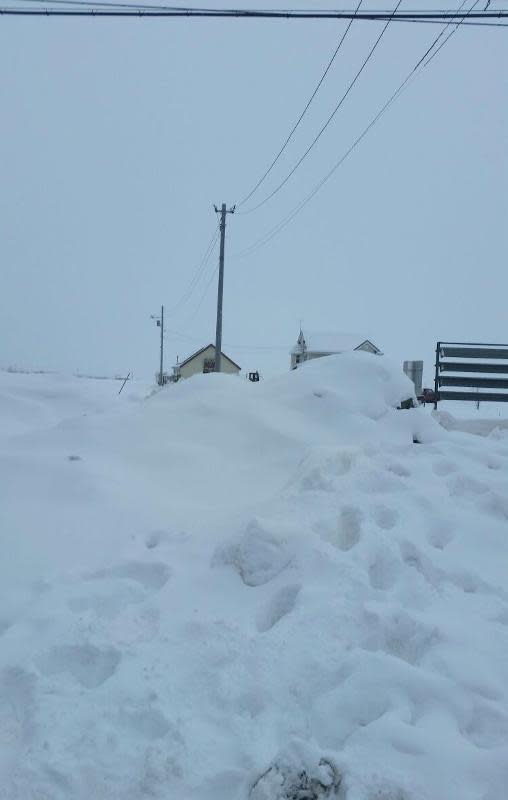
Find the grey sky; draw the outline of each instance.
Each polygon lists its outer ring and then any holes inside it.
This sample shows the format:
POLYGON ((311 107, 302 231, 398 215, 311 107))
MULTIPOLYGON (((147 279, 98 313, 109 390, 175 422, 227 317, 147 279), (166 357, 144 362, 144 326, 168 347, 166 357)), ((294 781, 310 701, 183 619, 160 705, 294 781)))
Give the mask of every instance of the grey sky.
MULTIPOLYGON (((128 371, 151 377, 158 367, 157 330, 148 318, 164 303, 168 310, 167 365, 214 338, 215 281, 191 320, 217 259, 215 254, 191 299, 173 315, 168 311, 185 291, 215 227, 212 203, 234 203, 249 190, 272 159, 311 92, 344 29, 345 22, 0 19, 1 106, 0 228, 3 275, 0 309, 0 364, 106 373, 128 371)), ((424 52, 440 27, 393 23, 362 77, 316 149, 279 194, 256 213, 228 218, 223 339, 226 351, 246 369, 286 369, 300 318, 312 329, 362 332, 396 358, 423 358, 429 368, 436 339, 507 341, 508 30, 461 28, 422 75, 406 91, 319 194, 277 238, 248 258, 233 257, 286 215, 337 160, 424 52), (237 345, 267 348, 252 352, 237 345)), ((326 119, 380 31, 378 23, 357 22, 296 137, 256 199, 283 177, 326 119)), ((281 3, 262 1, 249 7, 278 7, 281 3)))

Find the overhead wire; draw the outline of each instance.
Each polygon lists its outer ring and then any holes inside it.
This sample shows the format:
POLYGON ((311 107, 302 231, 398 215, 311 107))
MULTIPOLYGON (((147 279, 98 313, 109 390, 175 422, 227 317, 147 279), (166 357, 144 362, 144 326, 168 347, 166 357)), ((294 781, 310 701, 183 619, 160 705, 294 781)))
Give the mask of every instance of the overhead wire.
POLYGON ((127 9, 138 10, 136 9, 149 10, 161 10, 174 11, 178 7, 174 7, 162 5, 121 2, 109 2, 106 0, 17 0, 20 5, 27 3, 49 6, 57 5, 70 6, 78 6, 88 8, 96 8, 127 9))
MULTIPOLYGON (((422 69, 428 65, 434 56, 426 61, 453 21, 449 21, 435 38, 422 56, 394 92, 341 157, 329 171, 300 202, 293 209, 290 213, 252 244, 233 256, 237 258, 242 258, 253 254, 267 244, 292 221, 329 180, 337 170, 347 159, 393 103, 407 87, 416 74, 419 68, 423 65, 422 69)), ((458 14, 465 5, 467 0, 463 0, 456 13, 458 14)), ((451 33, 454 33, 462 23, 460 19, 451 33)), ((478 0, 470 7, 470 12, 476 7, 478 0)), ((450 39, 449 35, 443 43, 444 44, 450 39)), ((435 54, 441 49, 441 44, 435 54)))
MULTIPOLYGON (((318 92, 332 66, 346 38, 353 23, 354 17, 348 23, 325 69, 312 93, 299 117, 284 142, 282 146, 269 166, 247 195, 236 204, 237 208, 241 208, 252 196, 262 184, 275 166, 288 145, 307 112, 318 92)), ((359 11, 361 5, 364 0, 359 0, 357 7, 356 5, 355 14, 359 11)))
POLYGON ((198 304, 191 314, 182 322, 182 327, 187 327, 196 317, 201 308, 206 297, 207 296, 213 281, 217 274, 219 269, 219 265, 215 265, 213 269, 205 286, 202 294, 198 304))
MULTIPOLYGON (((236 344, 228 342, 225 342, 223 346, 232 349, 243 350, 252 352, 257 351, 287 351, 288 347, 287 345, 256 345, 236 344)), ((202 342, 202 339, 188 335, 180 331, 166 328, 167 331, 175 336, 194 342, 202 342)))
MULTIPOLYGON (((272 10, 195 8, 171 6, 149 6, 112 3, 102 8, 92 0, 81 9, 71 8, 73 4, 72 0, 58 8, 52 7, 52 0, 41 0, 46 6, 38 8, 28 8, 20 6, 5 6, 0 8, 0 15, 22 16, 101 17, 152 17, 218 19, 234 18, 246 20, 272 19, 293 20, 314 20, 351 19, 354 15, 353 11, 315 10, 272 10)), ((426 22, 433 24, 446 21, 454 18, 454 12, 444 11, 433 12, 423 11, 398 13, 391 18, 391 12, 364 11, 357 15, 358 20, 379 21, 426 22)), ((473 14, 471 24, 488 25, 507 27, 504 23, 489 22, 484 20, 508 19, 508 9, 497 11, 487 10, 473 14)))
POLYGON ((254 345, 238 344, 227 342, 226 341, 225 346, 231 349, 242 350, 249 352, 263 352, 288 351, 288 345, 254 345))
MULTIPOLYGON (((334 109, 311 143, 283 180, 261 201, 249 209, 241 213, 245 214, 250 213, 262 207, 280 191, 287 183, 313 149, 321 137, 333 120, 363 72, 373 55, 390 24, 391 18, 386 21, 386 22, 362 64, 334 109)), ((392 15, 395 14, 401 4, 402 0, 398 0, 392 15)))
POLYGON ((219 234, 219 229, 216 225, 211 239, 199 264, 187 288, 175 305, 167 309, 167 313, 173 314, 183 305, 189 300, 199 283, 210 258, 217 242, 219 234))
MULTIPOLYGON (((448 41, 456 32, 458 28, 464 22, 458 21, 446 37, 439 46, 430 56, 426 62, 423 66, 423 68, 427 67, 430 62, 437 56, 441 49, 445 46, 448 41)), ((469 11, 473 11, 480 1, 481 0, 476 0, 471 7, 469 11)), ((465 4, 465 0, 464 1, 461 6, 461 9, 465 4)), ((447 27, 448 27, 454 23, 450 22, 447 27)))

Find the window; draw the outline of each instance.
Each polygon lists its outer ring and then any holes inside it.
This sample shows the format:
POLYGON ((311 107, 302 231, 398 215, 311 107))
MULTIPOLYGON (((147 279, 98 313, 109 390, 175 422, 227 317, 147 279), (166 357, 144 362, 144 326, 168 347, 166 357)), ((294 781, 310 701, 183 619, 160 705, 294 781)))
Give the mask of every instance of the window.
POLYGON ((203 372, 204 373, 214 372, 215 370, 215 359, 204 359, 203 372))

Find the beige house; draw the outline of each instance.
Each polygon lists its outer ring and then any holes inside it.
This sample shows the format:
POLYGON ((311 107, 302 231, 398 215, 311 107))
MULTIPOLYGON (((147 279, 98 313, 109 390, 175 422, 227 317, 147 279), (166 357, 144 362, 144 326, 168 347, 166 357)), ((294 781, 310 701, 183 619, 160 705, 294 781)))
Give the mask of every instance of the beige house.
MULTIPOLYGON (((182 378, 188 378, 194 375, 211 372, 215 371, 215 345, 209 344, 191 355, 182 362, 176 364, 173 368, 172 382, 176 382, 182 378)), ((226 355, 222 351, 221 356, 221 373, 232 374, 238 374, 242 368, 226 355)))
POLYGON ((381 350, 368 339, 354 334, 332 333, 317 333, 300 329, 297 341, 291 352, 290 369, 296 369, 302 362, 325 356, 358 350, 382 356, 381 350))

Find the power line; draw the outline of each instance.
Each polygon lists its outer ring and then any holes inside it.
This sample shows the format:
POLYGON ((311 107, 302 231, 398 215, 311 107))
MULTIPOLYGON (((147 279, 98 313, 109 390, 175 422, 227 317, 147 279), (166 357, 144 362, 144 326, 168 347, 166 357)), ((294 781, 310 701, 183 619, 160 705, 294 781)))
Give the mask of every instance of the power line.
POLYGON ((218 225, 215 229, 211 239, 191 281, 185 292, 172 308, 168 309, 168 313, 174 314, 173 313, 190 299, 199 282, 208 262, 210 258, 218 238, 219 232, 218 225))
MULTIPOLYGON (((273 168, 286 148, 300 124, 324 81, 349 32, 354 20, 351 18, 339 42, 322 75, 298 119, 291 130, 285 141, 268 168, 251 190, 236 206, 240 207, 245 204, 252 196, 262 184, 273 168)), ((359 0, 358 4, 355 10, 357 13, 363 0, 359 0)))
MULTIPOLYGON (((185 15, 189 13, 194 14, 212 14, 221 16, 226 14, 245 15, 252 17, 286 17, 288 14, 292 16, 307 16, 329 18, 330 16, 349 19, 364 18, 388 19, 394 12, 390 9, 361 11, 359 15, 357 9, 253 9, 217 8, 192 6, 172 5, 161 3, 154 3, 122 2, 118 0, 107 2, 100 0, 60 0, 47 0, 50 4, 61 3, 80 5, 103 5, 124 8, 144 8, 173 11, 185 15)), ((457 18, 457 10, 443 8, 434 10, 413 8, 400 12, 397 16, 401 18, 411 18, 415 16, 427 18, 447 17, 451 19, 457 18)), ((46 2, 46 0, 19 0, 20 3, 46 2)), ((497 16, 502 9, 490 12, 490 16, 497 16)), ((472 15, 465 12, 461 15, 464 19, 472 15)), ((487 16, 479 12, 472 16, 487 16)), ((483 10, 487 11, 490 4, 490 0, 483 10)))
POLYGON ((159 5, 135 3, 136 4, 117 2, 109 2, 105 0, 19 0, 20 4, 31 3, 40 5, 45 4, 48 8, 54 5, 73 6, 80 6, 92 9, 98 7, 110 8, 119 10, 126 9, 131 9, 135 10, 139 9, 146 10, 165 10, 172 11, 177 9, 177 7, 159 5))
MULTIPOLYGON (((257 351, 288 351, 288 345, 270 345, 272 346, 255 345, 235 344, 227 342, 228 343, 224 343, 224 347, 231 349, 243 350, 252 352, 257 351)), ((202 339, 188 335, 180 331, 166 328, 167 331, 175 336, 197 343, 202 341, 202 339)))
POLYGON ((213 269, 206 284, 203 292, 199 302, 197 306, 194 310, 185 320, 182 324, 182 327, 187 327, 195 318, 200 310, 207 295, 214 279, 218 273, 219 267, 217 264, 213 269))
MULTIPOLYGON (((285 185, 310 153, 332 121, 340 109, 370 60, 386 31, 392 19, 388 19, 370 50, 367 56, 331 114, 314 139, 297 162, 283 180, 261 201, 254 206, 243 213, 250 213, 260 208, 280 191, 285 185)), ((393 15, 398 9, 402 0, 398 0, 394 10, 393 15)))
MULTIPOLYGON (((11 16, 114 17, 128 17, 209 18, 220 19, 233 18, 247 20, 272 19, 315 20, 350 19, 377 21, 425 22, 434 24, 454 19, 455 12, 447 11, 430 12, 426 11, 400 12, 392 16, 392 12, 384 11, 364 11, 355 16, 354 11, 338 11, 288 10, 260 11, 249 9, 201 9, 182 7, 148 6, 112 3, 110 7, 102 8, 92 1, 83 8, 52 8, 52 0, 47 0, 47 5, 43 8, 30 8, 7 6, 0 8, 0 15, 11 16)), ((507 27, 502 23, 488 21, 508 19, 508 10, 504 9, 499 11, 486 10, 472 14, 470 25, 477 19, 480 26, 507 27)))
POLYGON ((248 352, 268 352, 283 351, 288 352, 288 345, 274 345, 270 346, 256 345, 235 344, 226 342, 224 346, 231 349, 244 350, 248 352))
MULTIPOLYGON (((454 35, 458 28, 462 24, 460 20, 456 24, 454 28, 450 31, 448 35, 434 52, 430 56, 426 62, 423 66, 423 68, 427 67, 429 64, 437 55, 450 38, 454 35)), ((470 7, 470 12, 473 11, 480 1, 481 0, 475 0, 474 4, 470 7)), ((461 9, 465 4, 465 0, 460 7, 461 9)), ((453 23, 451 22, 445 27, 448 27, 453 23)))
MULTIPOLYGON (((435 53, 431 54, 439 41, 453 21, 449 21, 401 83, 378 112, 332 168, 289 214, 251 245, 234 256, 238 258, 253 254, 270 241, 291 222, 329 180, 337 170, 347 159, 393 103, 407 87, 419 68, 423 64, 422 70, 427 66, 443 45, 441 45, 435 53), (431 57, 426 61, 429 55, 431 57)), ((462 17, 461 11, 467 0, 463 0, 457 12, 457 16, 462 17)), ((461 18, 453 30, 452 35, 463 23, 461 18)), ((476 0, 468 13, 472 11, 480 0, 476 0)), ((449 40, 451 33, 443 43, 444 44, 449 40)))

